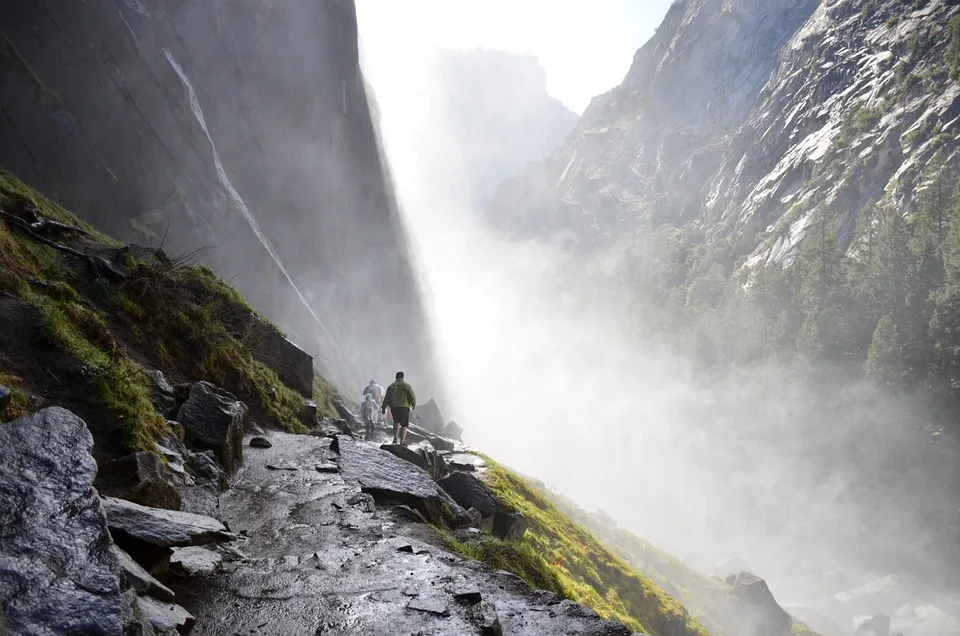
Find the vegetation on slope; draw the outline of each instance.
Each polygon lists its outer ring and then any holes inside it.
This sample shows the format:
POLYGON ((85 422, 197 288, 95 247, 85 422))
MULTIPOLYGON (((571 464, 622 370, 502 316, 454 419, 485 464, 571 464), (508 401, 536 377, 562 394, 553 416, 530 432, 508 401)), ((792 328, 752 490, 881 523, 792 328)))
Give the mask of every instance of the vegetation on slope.
MULTIPOLYGON (((0 382, 14 389, 14 401, 3 417, 10 420, 31 411, 31 398, 51 391, 67 401, 75 394, 91 394, 75 407, 89 415, 114 419, 127 449, 149 449, 167 430, 165 419, 151 403, 152 384, 144 365, 164 370, 176 381, 211 380, 247 402, 256 417, 289 430, 301 430, 298 415, 304 399, 282 383, 272 369, 254 359, 252 349, 265 329, 277 330, 209 268, 193 264, 196 255, 172 260, 161 251, 123 246, 83 224, 73 215, 6 172, 0 171, 0 294, 23 302, 33 311, 35 328, 26 336, 40 354, 49 350, 52 368, 38 369, 37 360, 27 361, 12 351, 0 351, 0 382), (90 391, 78 390, 70 394, 54 389, 75 381, 85 384, 90 391)), ((314 382, 321 414, 333 416, 334 388, 321 380, 314 382)))
POLYGON ((489 467, 484 479, 505 505, 523 514, 531 525, 521 542, 507 542, 492 538, 464 544, 448 538, 451 547, 465 557, 482 561, 494 568, 508 571, 522 577, 535 588, 548 590, 592 608, 605 618, 619 621, 636 631, 655 634, 674 633, 707 634, 706 630, 675 600, 650 578, 639 573, 580 525, 575 522, 527 480, 486 457, 489 467))
MULTIPOLYGON (((602 517, 595 513, 589 513, 559 494, 549 491, 541 482, 529 481, 531 485, 552 502, 565 514, 591 531, 608 547, 638 570, 655 581, 677 599, 716 636, 737 634, 743 620, 742 611, 737 608, 737 600, 733 597, 731 587, 718 578, 705 576, 678 559, 662 551, 630 532, 616 526, 612 519, 602 517)), ((792 633, 798 636, 816 636, 806 626, 794 620, 792 633)))

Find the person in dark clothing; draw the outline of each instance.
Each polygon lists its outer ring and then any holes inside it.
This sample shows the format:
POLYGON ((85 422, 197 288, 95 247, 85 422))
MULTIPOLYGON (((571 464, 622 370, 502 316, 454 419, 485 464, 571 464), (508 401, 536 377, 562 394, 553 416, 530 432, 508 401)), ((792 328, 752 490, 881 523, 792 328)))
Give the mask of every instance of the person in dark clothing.
POLYGON ((407 431, 409 424, 410 412, 416 408, 416 397, 413 389, 404 379, 404 373, 401 371, 396 374, 396 381, 388 386, 381 407, 381 414, 389 407, 394 424, 394 443, 398 442, 405 446, 407 431))

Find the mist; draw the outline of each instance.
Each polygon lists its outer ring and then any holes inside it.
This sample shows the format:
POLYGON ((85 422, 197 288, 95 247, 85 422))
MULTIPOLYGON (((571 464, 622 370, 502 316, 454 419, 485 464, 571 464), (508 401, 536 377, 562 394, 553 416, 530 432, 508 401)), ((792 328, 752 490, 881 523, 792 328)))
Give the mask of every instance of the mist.
POLYGON ((943 579, 951 567, 938 550, 945 539, 930 532, 924 514, 936 509, 939 490, 957 488, 957 471, 945 467, 943 458, 887 416, 898 404, 866 383, 835 383, 828 368, 805 373, 777 364, 718 376, 699 370, 689 352, 668 343, 636 317, 637 299, 612 275, 623 255, 614 253, 604 262, 570 259, 561 237, 514 241, 489 226, 471 190, 453 120, 463 115, 448 111, 433 52, 376 33, 366 38, 361 20, 361 63, 378 102, 383 142, 410 234, 448 402, 439 404, 446 418, 462 424, 467 442, 512 467, 544 481, 588 510, 601 508, 625 528, 682 558, 707 574, 727 575, 717 564, 735 556, 766 578, 781 601, 804 603, 834 591, 836 573, 855 586, 893 572, 920 586, 943 579))

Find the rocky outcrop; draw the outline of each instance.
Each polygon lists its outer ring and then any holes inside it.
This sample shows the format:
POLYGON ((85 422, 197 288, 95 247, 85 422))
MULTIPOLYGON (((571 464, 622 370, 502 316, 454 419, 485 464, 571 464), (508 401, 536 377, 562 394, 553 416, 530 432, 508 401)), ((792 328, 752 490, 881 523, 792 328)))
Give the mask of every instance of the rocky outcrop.
POLYGON ((243 436, 249 415, 246 405, 227 392, 205 381, 201 381, 191 385, 189 397, 179 409, 178 419, 192 439, 217 449, 220 461, 228 472, 232 472, 242 464, 243 452, 243 436))
POLYGON ((481 518, 478 527, 499 538, 509 541, 520 541, 530 525, 521 513, 512 510, 503 504, 491 489, 471 473, 456 471, 437 482, 462 508, 476 510, 481 518))
POLYGON ((427 402, 419 406, 413 413, 411 418, 416 424, 430 432, 435 434, 439 434, 443 431, 445 424, 439 408, 434 399, 431 399, 427 402))
POLYGON ((764 580, 747 572, 742 572, 727 579, 732 588, 734 596, 739 600, 743 611, 741 618, 742 622, 747 626, 749 634, 756 636, 790 636, 793 622, 791 617, 776 601, 764 580))
POLYGON ((405 504, 419 511, 431 522, 455 526, 467 522, 465 511, 442 490, 425 470, 386 451, 370 445, 355 441, 350 437, 341 435, 336 438, 336 452, 340 454, 339 461, 344 477, 359 484, 362 491, 371 494, 376 498, 405 504))
POLYGON ((313 382, 314 376, 313 357, 285 337, 276 329, 258 317, 253 316, 248 331, 247 343, 251 348, 256 359, 274 370, 283 383, 307 398, 313 398, 313 382))
POLYGON ((500 503, 494 493, 484 484, 471 474, 463 472, 453 472, 447 477, 438 481, 438 485, 464 508, 476 508, 485 518, 494 516, 500 507, 500 503))

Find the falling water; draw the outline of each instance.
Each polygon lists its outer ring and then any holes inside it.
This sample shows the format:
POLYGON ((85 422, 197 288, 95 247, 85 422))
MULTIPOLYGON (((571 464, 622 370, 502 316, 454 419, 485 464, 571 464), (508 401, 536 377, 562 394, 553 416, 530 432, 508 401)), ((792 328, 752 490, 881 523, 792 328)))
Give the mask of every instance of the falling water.
POLYGON ((210 143, 214 164, 220 184, 230 197, 233 207, 241 213, 259 241, 271 257, 319 328, 324 338, 324 344, 328 350, 332 348, 333 340, 323 323, 314 311, 298 286, 286 268, 267 237, 263 233, 258 223, 239 194, 230 181, 221 162, 218 151, 210 134, 196 93, 186 74, 168 49, 163 49, 165 55, 171 65, 183 84, 189 98, 190 108, 210 143))

